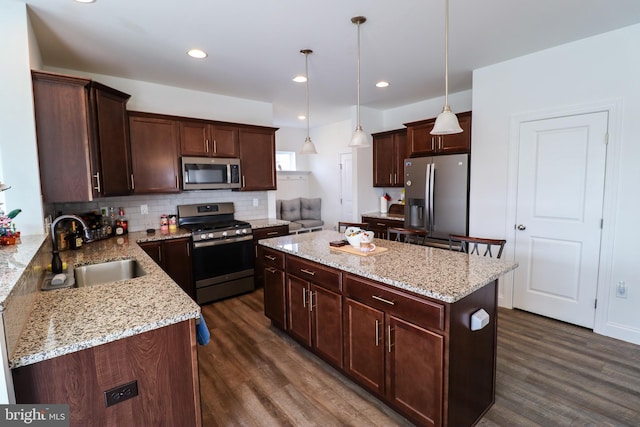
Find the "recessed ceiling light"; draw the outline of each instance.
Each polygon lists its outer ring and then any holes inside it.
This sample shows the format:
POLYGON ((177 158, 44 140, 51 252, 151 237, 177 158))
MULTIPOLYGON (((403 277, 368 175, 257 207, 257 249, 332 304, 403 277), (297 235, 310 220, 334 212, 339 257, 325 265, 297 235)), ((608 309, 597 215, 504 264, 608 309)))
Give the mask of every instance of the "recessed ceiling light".
POLYGON ((201 59, 205 58, 208 56, 207 53, 200 49, 191 49, 186 53, 190 56, 194 58, 201 59))
POLYGON ((295 82, 299 83, 303 83, 307 81, 306 77, 302 75, 297 75, 299 76, 295 76, 292 80, 295 82))
POLYGON ((299 115, 298 118, 300 120, 305 120, 306 118, 306 116, 304 115, 299 115))
POLYGON ((380 88, 384 88, 389 86, 389 83, 385 81, 381 81, 376 83, 376 87, 380 88))
POLYGON ((97 0, 75 0, 76 2, 83 3, 93 3, 97 0))

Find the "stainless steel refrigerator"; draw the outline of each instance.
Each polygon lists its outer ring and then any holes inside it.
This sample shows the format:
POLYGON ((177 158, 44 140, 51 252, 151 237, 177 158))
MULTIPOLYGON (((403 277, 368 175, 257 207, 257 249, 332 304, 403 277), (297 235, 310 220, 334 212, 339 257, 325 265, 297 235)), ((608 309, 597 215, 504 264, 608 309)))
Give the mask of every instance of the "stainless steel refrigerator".
POLYGON ((405 196, 405 228, 425 230, 429 233, 429 239, 432 244, 448 243, 449 234, 467 235, 468 229, 469 154, 457 154, 405 159, 405 174, 404 178, 405 196))

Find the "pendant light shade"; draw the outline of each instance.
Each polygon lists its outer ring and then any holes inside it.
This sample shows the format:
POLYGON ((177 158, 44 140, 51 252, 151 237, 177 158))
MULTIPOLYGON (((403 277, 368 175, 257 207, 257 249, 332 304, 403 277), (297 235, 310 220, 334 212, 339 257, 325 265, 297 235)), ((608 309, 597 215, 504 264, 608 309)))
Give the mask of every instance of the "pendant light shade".
POLYGON ((432 135, 443 135, 461 133, 463 131, 459 124, 457 117, 452 111, 448 103, 448 42, 449 10, 449 0, 446 0, 445 17, 445 104, 442 111, 438 116, 431 132, 432 135))
POLYGON ((306 88, 306 94, 307 112, 306 116, 307 124, 307 135, 301 149, 300 154, 304 155, 309 154, 317 154, 316 148, 310 137, 309 104, 309 84, 308 61, 308 55, 314 52, 309 49, 304 49, 299 52, 305 55, 305 66, 306 88))
POLYGON ((357 125, 350 142, 348 146, 355 148, 362 148, 370 146, 367 135, 364 132, 360 123, 360 24, 366 22, 366 18, 363 16, 352 17, 351 22, 357 25, 357 125))

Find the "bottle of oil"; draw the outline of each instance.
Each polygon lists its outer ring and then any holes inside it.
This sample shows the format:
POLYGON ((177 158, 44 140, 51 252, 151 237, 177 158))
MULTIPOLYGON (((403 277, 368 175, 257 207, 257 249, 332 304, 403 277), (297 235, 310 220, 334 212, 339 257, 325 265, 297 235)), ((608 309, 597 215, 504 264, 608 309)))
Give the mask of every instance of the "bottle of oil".
POLYGON ((71 227, 71 231, 69 234, 69 241, 71 249, 79 249, 82 247, 83 243, 82 233, 76 228, 76 222, 72 220, 71 227))

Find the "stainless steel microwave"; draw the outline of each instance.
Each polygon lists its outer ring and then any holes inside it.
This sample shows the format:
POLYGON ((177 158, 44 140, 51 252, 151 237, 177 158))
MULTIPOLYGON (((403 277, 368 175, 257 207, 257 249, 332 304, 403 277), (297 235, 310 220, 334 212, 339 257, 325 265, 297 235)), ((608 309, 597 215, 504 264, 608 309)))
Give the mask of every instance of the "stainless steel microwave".
POLYGON ((182 157, 181 161, 182 165, 183 190, 227 189, 241 188, 241 177, 240 160, 237 158, 220 158, 198 157, 182 157))

